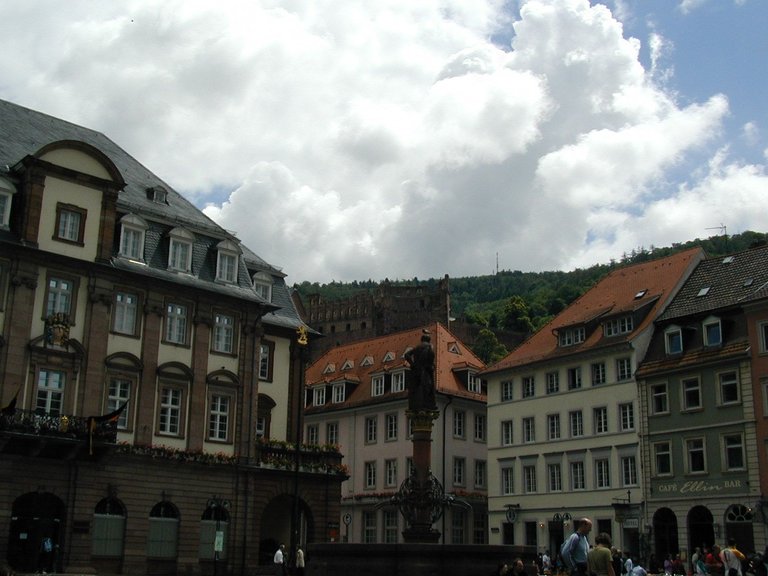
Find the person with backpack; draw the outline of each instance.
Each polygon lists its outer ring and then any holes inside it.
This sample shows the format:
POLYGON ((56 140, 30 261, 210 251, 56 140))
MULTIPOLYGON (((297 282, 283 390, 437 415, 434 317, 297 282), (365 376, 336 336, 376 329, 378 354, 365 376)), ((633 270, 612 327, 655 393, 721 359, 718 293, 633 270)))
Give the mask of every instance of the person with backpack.
POLYGON ((561 548, 561 557, 565 565, 571 576, 586 576, 588 572, 587 565, 587 559, 590 547, 587 537, 592 527, 592 522, 587 518, 582 518, 576 521, 576 529, 563 544, 561 548))
POLYGON ((721 558, 724 568, 725 576, 742 576, 742 563, 745 559, 744 554, 737 549, 735 541, 733 538, 728 538, 728 546, 721 551, 721 558))

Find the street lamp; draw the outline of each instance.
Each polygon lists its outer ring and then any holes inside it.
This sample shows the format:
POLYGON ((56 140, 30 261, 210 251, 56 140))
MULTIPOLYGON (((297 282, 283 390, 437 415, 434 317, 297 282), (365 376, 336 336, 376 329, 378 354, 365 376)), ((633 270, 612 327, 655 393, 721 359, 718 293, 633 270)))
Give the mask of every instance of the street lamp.
POLYGON ((207 508, 211 513, 216 522, 216 530, 214 540, 214 568, 213 575, 217 576, 217 566, 219 555, 224 549, 224 534, 221 528, 221 519, 228 520, 228 510, 232 503, 227 499, 222 498, 214 495, 207 501, 207 508))

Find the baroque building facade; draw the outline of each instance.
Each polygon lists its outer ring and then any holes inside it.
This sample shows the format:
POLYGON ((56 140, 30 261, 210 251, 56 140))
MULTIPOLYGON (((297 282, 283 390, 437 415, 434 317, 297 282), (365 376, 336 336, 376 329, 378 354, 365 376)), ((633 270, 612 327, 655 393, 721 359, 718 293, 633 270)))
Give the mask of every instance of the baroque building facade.
POLYGON ((301 445, 301 389, 308 333, 294 306, 283 275, 197 209, 103 134, 0 100, 0 478, 0 557, 18 571, 92 571, 135 574, 251 573, 261 564, 269 564, 280 541, 291 546, 329 540, 328 525, 339 517, 340 455, 301 445))
POLYGON ((643 474, 639 436, 641 415, 634 373, 651 340, 654 319, 663 311, 704 253, 698 248, 669 257, 614 270, 503 359, 480 374, 487 379, 489 432, 488 437, 490 543, 535 546, 539 552, 557 553, 579 517, 591 517, 595 533, 608 532, 616 546, 632 554, 641 555, 646 544, 643 511, 643 474))
POLYGON ((763 245, 738 253, 701 262, 664 313, 656 320, 656 329, 647 354, 637 373, 642 420, 643 467, 648 477, 644 487, 648 536, 658 558, 676 552, 691 553, 697 547, 722 546, 732 537, 743 552, 763 551, 766 543, 765 486, 765 436, 768 341, 768 246, 763 245))
POLYGON ((402 543, 405 523, 398 509, 387 504, 411 473, 413 465, 413 447, 408 409, 408 390, 413 377, 403 354, 419 345, 423 329, 429 330, 435 355, 435 395, 439 414, 432 427, 431 472, 445 492, 468 505, 449 506, 435 526, 443 544, 487 544, 487 514, 486 397, 483 383, 477 375, 485 366, 457 337, 439 322, 428 325, 375 338, 365 339, 330 349, 308 367, 306 374, 305 438, 319 445, 339 445, 349 477, 342 485, 339 525, 339 540, 351 543, 402 543))

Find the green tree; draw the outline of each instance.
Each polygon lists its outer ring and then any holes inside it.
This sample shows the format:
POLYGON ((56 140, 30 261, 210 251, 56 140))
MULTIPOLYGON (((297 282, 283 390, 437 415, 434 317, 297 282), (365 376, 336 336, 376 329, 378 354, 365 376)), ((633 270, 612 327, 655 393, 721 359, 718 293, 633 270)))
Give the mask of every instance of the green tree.
POLYGON ((527 305, 521 296, 515 295, 508 299, 504 308, 502 323, 503 328, 513 331, 519 332, 530 333, 533 329, 533 324, 529 315, 529 311, 527 305))
POLYGON ((481 360, 487 364, 491 364, 498 361, 508 354, 506 347, 499 342, 494 332, 487 328, 483 328, 478 334, 473 345, 473 351, 481 360))

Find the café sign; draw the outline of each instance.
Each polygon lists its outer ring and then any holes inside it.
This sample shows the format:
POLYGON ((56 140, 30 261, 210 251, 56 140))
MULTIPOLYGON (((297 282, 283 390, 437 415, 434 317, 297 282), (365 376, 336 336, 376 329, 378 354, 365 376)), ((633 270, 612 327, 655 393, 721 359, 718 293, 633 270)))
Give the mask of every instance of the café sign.
POLYGON ((694 480, 660 483, 655 483, 655 491, 657 496, 690 495, 708 495, 727 494, 744 491, 747 487, 745 482, 740 479, 731 479, 729 480, 714 481, 706 480, 694 480))

